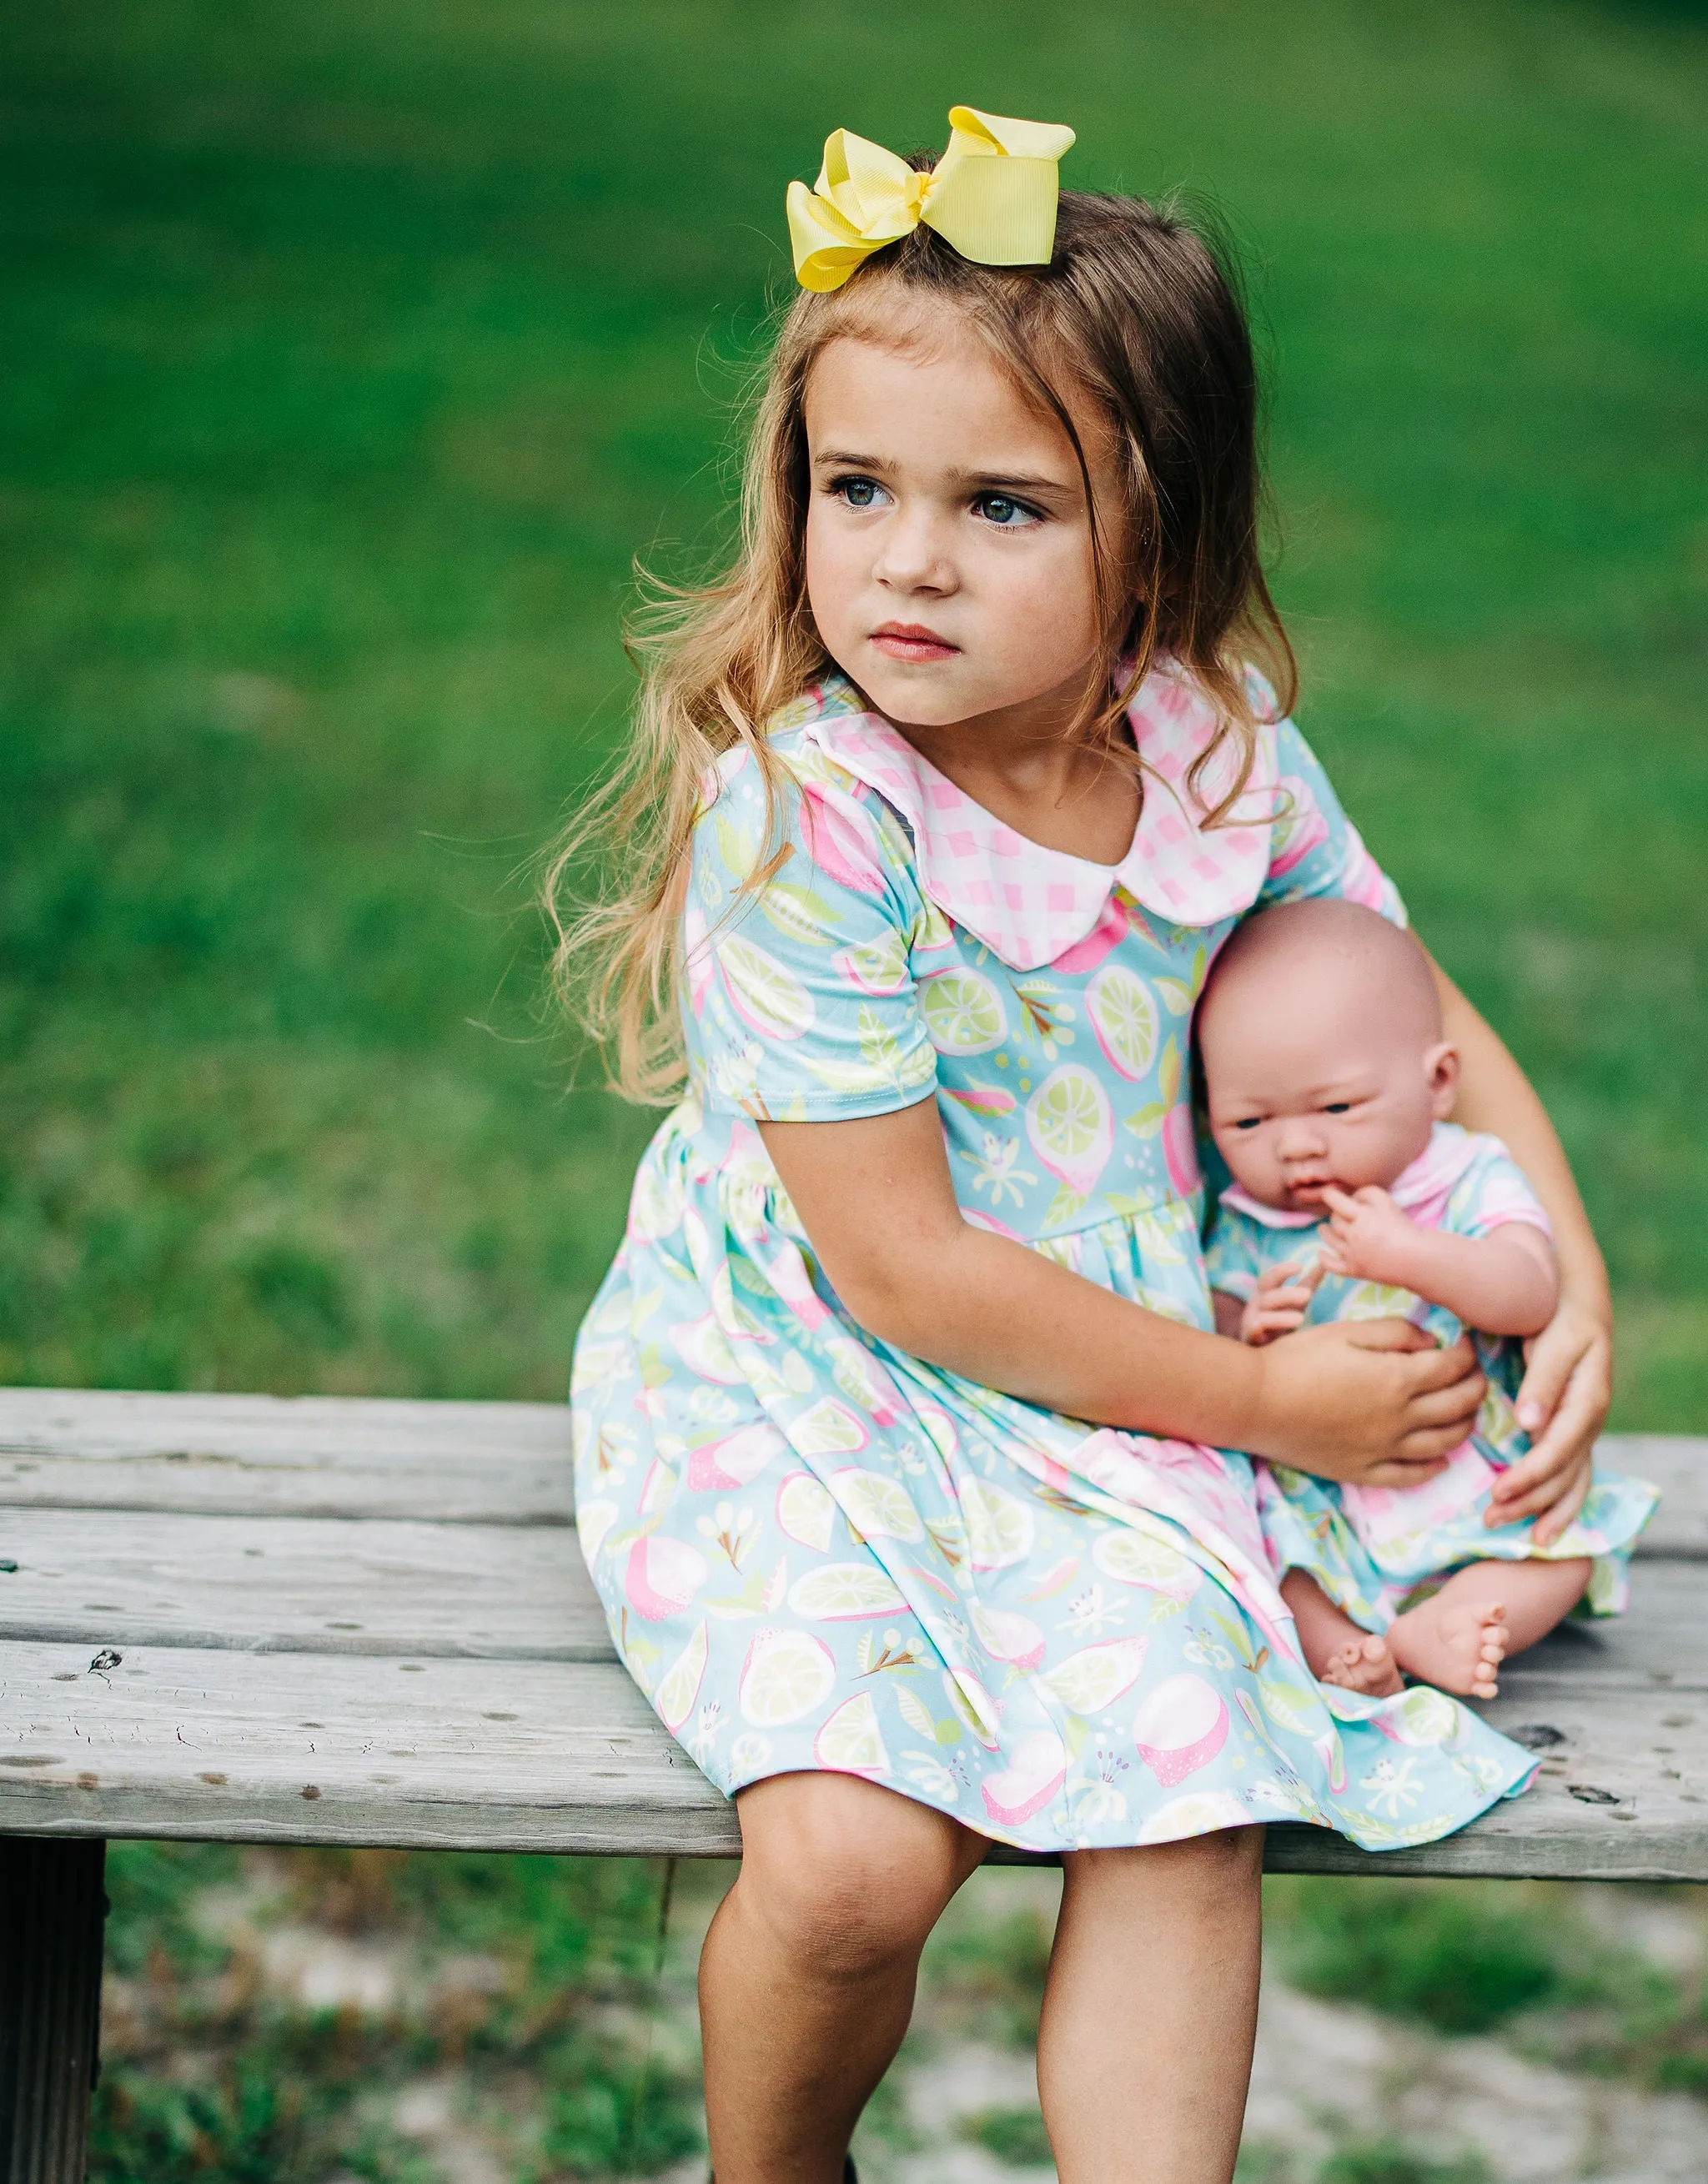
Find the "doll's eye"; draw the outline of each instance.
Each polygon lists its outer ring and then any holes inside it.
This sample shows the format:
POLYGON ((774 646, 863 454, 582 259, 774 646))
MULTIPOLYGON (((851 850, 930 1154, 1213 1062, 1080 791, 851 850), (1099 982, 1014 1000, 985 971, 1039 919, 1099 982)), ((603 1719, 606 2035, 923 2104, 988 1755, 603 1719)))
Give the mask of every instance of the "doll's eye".
POLYGON ((1351 1102, 1343 1101, 1326 1104, 1321 1112, 1332 1115, 1341 1115, 1350 1112, 1351 1102))
POLYGON ((1254 1129, 1259 1126, 1261 1117, 1251 1117, 1237 1119, 1233 1125, 1235 1129, 1242 1132, 1254 1129))

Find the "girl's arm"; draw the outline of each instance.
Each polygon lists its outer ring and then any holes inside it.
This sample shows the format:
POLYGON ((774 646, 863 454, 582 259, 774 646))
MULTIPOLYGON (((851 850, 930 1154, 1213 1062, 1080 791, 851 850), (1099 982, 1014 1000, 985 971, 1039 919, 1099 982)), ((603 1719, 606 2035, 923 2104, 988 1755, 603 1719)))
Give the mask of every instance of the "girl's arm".
POLYGON ((1483 1386, 1466 1344, 1439 1351, 1419 1332, 1395 1321, 1311 1329, 1261 1351, 1165 1318, 1109 1292, 1018 1242, 969 1225, 955 1198, 935 1098, 905 1110, 859 1120, 761 1124, 762 1135, 830 1284, 860 1326, 897 1348, 1041 1406, 1098 1423, 1248 1451, 1326 1476, 1402 1487, 1426 1480, 1470 1430, 1483 1386))
POLYGON ((1491 1525, 1537 1515, 1538 1543, 1555 1538, 1578 1512, 1589 1489, 1592 1452, 1611 1400, 1612 1312, 1605 1268, 1564 1152, 1543 1106, 1503 1042, 1437 965, 1432 966, 1441 1000, 1445 1035, 1460 1052, 1461 1072, 1454 1119, 1470 1129, 1490 1133, 1504 1141, 1550 1218, 1560 1279, 1560 1301, 1548 1326, 1527 1345, 1527 1368, 1517 1403, 1519 1420, 1535 1441, 1529 1455, 1499 1475, 1492 1490, 1491 1525))

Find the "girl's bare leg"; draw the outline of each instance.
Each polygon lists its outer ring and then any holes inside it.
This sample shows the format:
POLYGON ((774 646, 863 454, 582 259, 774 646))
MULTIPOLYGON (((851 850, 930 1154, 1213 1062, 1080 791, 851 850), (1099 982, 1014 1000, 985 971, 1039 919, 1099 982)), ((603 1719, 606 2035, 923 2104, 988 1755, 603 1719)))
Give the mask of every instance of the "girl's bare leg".
POLYGON ((1261 1950, 1260 1882, 1264 1829, 1253 1825, 1149 1847, 1074 1852, 1063 1857, 1064 1892, 1041 2022, 1038 2063, 1041 2098, 1062 2184, 1229 2184, 1237 2156, 1254 2036, 1261 1950))
POLYGON ((1588 1557, 1563 1561, 1482 1562, 1460 1568, 1430 1598, 1396 1618, 1387 1635, 1393 1657, 1407 1674, 1448 1692, 1485 1698, 1497 1696, 1499 1668, 1505 1657, 1532 1646, 1562 1620, 1582 1596, 1592 1571, 1588 1557))
POLYGON ((912 2009, 920 1950, 942 1910, 989 1848, 989 1843, 935 1810, 852 1776, 806 1773, 772 1777, 742 1791, 736 1801, 745 1846, 741 1874, 715 1916, 701 1958, 700 1994, 712 2159, 717 2184, 840 2184, 845 2153, 857 2119, 902 2040, 912 2009))

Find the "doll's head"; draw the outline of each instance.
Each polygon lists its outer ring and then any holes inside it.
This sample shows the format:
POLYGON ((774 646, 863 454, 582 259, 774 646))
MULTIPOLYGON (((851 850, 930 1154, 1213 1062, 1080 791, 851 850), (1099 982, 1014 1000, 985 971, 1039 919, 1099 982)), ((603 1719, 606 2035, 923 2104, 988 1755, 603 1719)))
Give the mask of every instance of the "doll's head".
POLYGON ((1243 922, 1217 958, 1195 1022, 1212 1135, 1236 1180, 1260 1204, 1303 1212, 1320 1207, 1324 1187, 1388 1186, 1426 1147, 1433 1124, 1450 1113, 1459 1072, 1457 1051, 1444 1039, 1435 981, 1419 942, 1374 911, 1342 900, 1312 900, 1261 912, 1243 922))

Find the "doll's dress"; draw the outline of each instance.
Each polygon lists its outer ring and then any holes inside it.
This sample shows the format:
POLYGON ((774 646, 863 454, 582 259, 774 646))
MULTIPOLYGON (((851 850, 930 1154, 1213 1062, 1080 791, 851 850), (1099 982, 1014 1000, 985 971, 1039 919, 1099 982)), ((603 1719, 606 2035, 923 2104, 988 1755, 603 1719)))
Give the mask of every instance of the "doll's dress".
MULTIPOLYGON (((1189 1018, 1209 963, 1243 911, 1305 894, 1344 895, 1404 916, 1296 728, 1264 705, 1254 768, 1231 825, 1203 831, 1187 772, 1211 740, 1216 716, 1185 671, 1165 661, 1145 679, 1130 716, 1148 778, 1131 852, 1113 869, 1030 843, 968 798, 833 675, 769 722, 763 755, 738 744, 704 783, 683 931, 689 1088, 640 1162, 623 1244, 578 1334, 572 1389, 579 1538, 620 1656, 667 1728, 723 1792, 790 1770, 843 1771, 895 1789, 1000 1841, 1040 1850, 1147 1843, 1274 1819, 1324 1825, 1374 1850, 1434 1840, 1525 1785, 1532 1761, 1451 1698, 1420 1688, 1387 1701, 1320 1689, 1306 1670, 1263 1544, 1248 1458, 1060 1417, 922 1362, 862 1331, 831 1289, 766 1152, 756 1121, 871 1117, 934 1098, 964 1215, 1164 1315, 1210 1327, 1187 1067, 1189 1018), (782 852, 756 893, 741 882, 782 852)), ((1201 784, 1206 806, 1233 784, 1225 751, 1201 784)))
MULTIPOLYGON (((1472 1434, 1432 1480, 1413 1489, 1343 1486, 1273 1464, 1255 1465, 1260 1518, 1275 1574, 1301 1568, 1357 1623, 1376 1633, 1456 1568, 1475 1561, 1593 1558, 1590 1583, 1577 1613, 1613 1615, 1626 1607, 1632 1548, 1660 1498, 1653 1486, 1598 1466, 1583 1509, 1552 1543, 1538 1544, 1532 1518, 1490 1529, 1485 1523, 1494 1476, 1529 1451, 1513 1407, 1524 1367, 1519 1343, 1474 1332, 1472 1340, 1488 1386, 1472 1434)), ((1419 1224, 1478 1238, 1515 1221, 1549 1233, 1548 1219, 1521 1171, 1499 1139, 1439 1122, 1425 1150, 1390 1187, 1393 1199, 1419 1224)), ((1303 1270, 1315 1265, 1327 1227, 1323 1217, 1265 1206, 1236 1184, 1221 1193, 1205 1251, 1211 1287, 1246 1301, 1267 1269, 1292 1261, 1303 1270)), ((1404 1290, 1326 1273, 1312 1297, 1305 1323, 1381 1318, 1405 1318, 1446 1345, 1458 1340, 1462 1326, 1454 1315, 1404 1290)))

